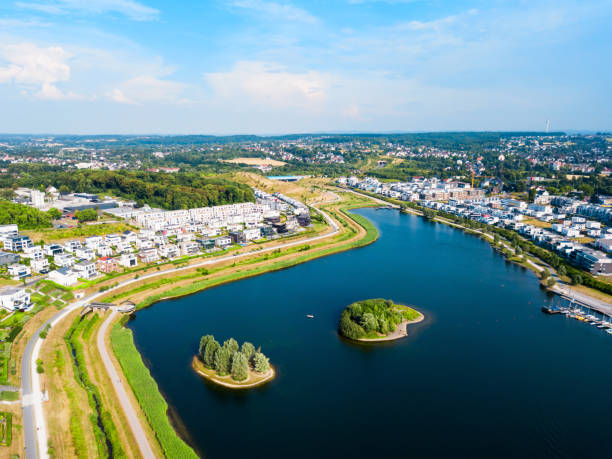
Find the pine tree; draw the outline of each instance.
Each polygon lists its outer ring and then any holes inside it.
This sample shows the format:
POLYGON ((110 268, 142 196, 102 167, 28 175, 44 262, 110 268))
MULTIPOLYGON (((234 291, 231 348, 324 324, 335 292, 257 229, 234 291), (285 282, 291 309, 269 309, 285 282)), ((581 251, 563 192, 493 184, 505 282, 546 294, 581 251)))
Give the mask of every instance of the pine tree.
POLYGON ((239 381, 245 381, 248 377, 248 365, 246 356, 240 352, 235 352, 232 358, 232 364, 231 369, 232 379, 239 381))
POLYGON ((232 357, 235 352, 239 351, 239 346, 237 342, 234 338, 230 338, 224 342, 223 347, 227 348, 230 352, 230 357, 231 355, 232 357))
POLYGON ((268 371, 270 367, 269 368, 269 363, 268 359, 263 353, 257 352, 254 356, 253 358, 255 371, 259 373, 264 373, 268 371))
POLYGON ((204 351, 204 355, 202 359, 205 366, 212 369, 216 369, 215 358, 215 354, 220 348, 219 344, 214 338, 207 343, 204 351))
POLYGON ((216 371, 219 376, 224 376, 229 374, 230 372, 231 359, 232 355, 228 349, 224 346, 219 348, 215 353, 214 359, 215 367, 216 371))
POLYGON ((201 337, 198 354, 199 355, 201 360, 204 360, 204 355, 206 346, 210 341, 214 340, 214 336, 212 335, 206 335, 201 337))
POLYGON ((255 348, 253 344, 249 342, 244 342, 242 345, 241 350, 242 354, 244 354, 247 359, 247 362, 251 362, 252 358, 255 353, 255 348))

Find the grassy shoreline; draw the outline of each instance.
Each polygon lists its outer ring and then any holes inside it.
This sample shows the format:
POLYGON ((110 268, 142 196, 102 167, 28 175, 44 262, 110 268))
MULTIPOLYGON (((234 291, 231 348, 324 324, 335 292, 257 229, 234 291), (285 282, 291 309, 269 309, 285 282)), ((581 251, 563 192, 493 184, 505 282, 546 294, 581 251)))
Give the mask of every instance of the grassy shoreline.
POLYGON ((113 325, 110 334, 110 338, 112 349, 130 386, 167 458, 197 458, 198 456, 190 446, 181 439, 168 418, 168 404, 160 392, 157 383, 151 375, 134 343, 132 331, 118 322, 113 325))

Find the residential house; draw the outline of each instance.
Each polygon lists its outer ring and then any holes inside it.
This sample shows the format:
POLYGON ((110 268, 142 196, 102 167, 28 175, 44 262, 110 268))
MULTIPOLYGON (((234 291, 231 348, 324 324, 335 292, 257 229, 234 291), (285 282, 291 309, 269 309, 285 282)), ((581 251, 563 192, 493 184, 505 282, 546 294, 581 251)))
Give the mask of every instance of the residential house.
POLYGON ((127 254, 122 254, 120 258, 119 259, 119 264, 124 267, 129 268, 137 266, 138 263, 136 255, 132 253, 125 253, 127 254))
POLYGON ((44 258, 37 260, 32 260, 30 264, 30 267, 33 271, 44 274, 48 272, 49 270, 50 263, 49 263, 48 259, 44 258))
POLYGON ((209 250, 214 248, 215 246, 215 241, 212 239, 199 239, 198 241, 200 244, 203 250, 209 250))
POLYGON ((97 266, 97 270, 101 272, 108 273, 120 270, 116 258, 103 257, 98 259, 96 264, 97 266))
POLYGON ((76 272, 78 277, 89 280, 97 276, 98 274, 96 267, 96 263, 92 261, 82 261, 74 265, 74 269, 76 272))
POLYGON ((75 250, 75 256, 80 259, 85 260, 92 260, 96 258, 96 256, 94 250, 90 248, 84 247, 75 250))
POLYGON ((154 247, 154 243, 152 239, 139 237, 136 242, 136 244, 137 248, 142 249, 149 249, 154 247))
POLYGON ((200 247, 200 246, 197 242, 193 241, 185 241, 180 244, 181 249, 181 253, 184 255, 194 255, 198 253, 199 253, 200 247))
POLYGON ((215 245, 218 247, 226 247, 232 244, 232 239, 228 236, 221 236, 215 239, 215 245))
POLYGON ((108 245, 102 244, 104 245, 101 245, 96 248, 96 252, 99 257, 108 257, 113 255, 113 249, 108 245))
POLYGON ((164 245, 159 248, 159 253, 162 257, 170 259, 178 257, 180 254, 179 248, 175 245, 173 244, 166 244, 168 245, 164 245))
POLYGON ((252 228, 246 229, 243 231, 245 238, 248 242, 250 240, 260 239, 261 237, 261 230, 258 226, 258 228, 252 228))
POLYGON ((64 250, 68 252, 73 253, 78 249, 82 249, 82 243, 78 240, 71 240, 64 243, 64 250))
POLYGON ((74 265, 75 261, 74 257, 70 254, 61 253, 59 254, 58 254, 53 257, 54 263, 56 266, 61 267, 70 267, 74 265))
POLYGON ((43 251, 44 249, 46 255, 52 257, 56 255, 61 254, 64 252, 63 247, 57 244, 51 244, 49 245, 44 245, 43 247, 43 251))
POLYGON ((244 243, 247 241, 246 237, 243 231, 230 231, 228 235, 233 243, 237 244, 244 243))
POLYGON ((132 253, 134 250, 130 242, 126 241, 127 240, 123 240, 115 246, 118 253, 132 253))
POLYGON ((17 310, 21 310, 28 311, 32 306, 30 294, 22 287, 5 287, 0 290, 0 306, 10 312, 17 310))
POLYGON ((50 272, 48 276, 50 280, 58 284, 66 287, 74 285, 78 282, 77 273, 71 269, 67 267, 63 267, 50 272))
POLYGON ((3 239, 4 243, 4 249, 13 252, 20 252, 34 245, 28 236, 16 234, 7 236, 3 239))
POLYGON ((112 246, 116 246, 120 243, 122 239, 120 235, 118 234, 110 234, 105 236, 105 244, 112 246))
POLYGON ((103 240, 102 236, 90 236, 85 238, 85 246, 92 249, 96 249, 98 247, 102 244, 103 240))
POLYGON ((20 280, 27 277, 31 276, 31 271, 30 267, 25 265, 16 263, 8 266, 8 273, 10 277, 14 280, 20 280))
POLYGON ((159 260, 160 258, 157 249, 153 248, 149 249, 143 250, 142 249, 138 255, 142 263, 151 263, 159 260))

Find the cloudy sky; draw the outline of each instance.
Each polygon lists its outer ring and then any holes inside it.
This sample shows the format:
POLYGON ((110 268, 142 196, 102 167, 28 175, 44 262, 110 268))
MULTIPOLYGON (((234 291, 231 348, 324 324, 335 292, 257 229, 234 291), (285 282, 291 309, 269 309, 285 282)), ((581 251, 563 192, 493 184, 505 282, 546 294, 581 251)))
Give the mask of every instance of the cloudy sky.
POLYGON ((612 0, 503 1, 409 0, 1 0, 0 5, 0 133, 247 133, 266 134, 344 131, 527 130, 543 130, 548 118, 552 129, 612 130, 612 41, 610 31, 612 0))

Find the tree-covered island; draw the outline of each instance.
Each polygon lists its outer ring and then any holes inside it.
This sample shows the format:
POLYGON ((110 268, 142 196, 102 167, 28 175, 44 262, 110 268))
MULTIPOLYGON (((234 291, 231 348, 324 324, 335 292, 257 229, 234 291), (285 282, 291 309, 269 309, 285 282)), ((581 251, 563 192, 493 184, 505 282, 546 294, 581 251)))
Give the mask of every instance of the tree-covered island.
POLYGON ((395 304, 390 300, 382 299, 368 299, 351 304, 342 311, 338 327, 338 331, 340 335, 349 339, 359 341, 386 341, 401 338, 407 335, 407 324, 421 322, 425 318, 421 313, 407 306, 395 304))
POLYGON ((192 360, 192 366, 196 372, 210 381, 231 388, 247 388, 260 385, 274 378, 274 371, 269 363, 269 359, 261 352, 260 348, 256 349, 252 343, 246 341, 240 346, 234 338, 227 339, 221 346, 212 335, 206 335, 201 338, 198 353, 192 360))

